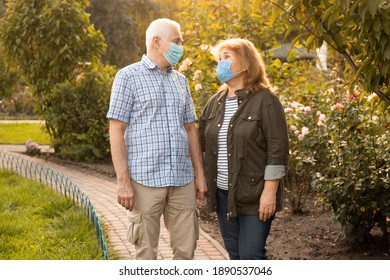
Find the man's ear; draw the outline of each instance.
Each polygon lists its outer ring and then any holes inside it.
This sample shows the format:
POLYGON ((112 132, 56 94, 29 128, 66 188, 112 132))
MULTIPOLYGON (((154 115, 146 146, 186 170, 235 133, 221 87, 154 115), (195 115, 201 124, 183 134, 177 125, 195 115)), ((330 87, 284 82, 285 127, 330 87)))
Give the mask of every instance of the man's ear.
POLYGON ((157 36, 154 36, 152 39, 152 43, 155 48, 158 49, 160 48, 160 43, 161 39, 157 36))

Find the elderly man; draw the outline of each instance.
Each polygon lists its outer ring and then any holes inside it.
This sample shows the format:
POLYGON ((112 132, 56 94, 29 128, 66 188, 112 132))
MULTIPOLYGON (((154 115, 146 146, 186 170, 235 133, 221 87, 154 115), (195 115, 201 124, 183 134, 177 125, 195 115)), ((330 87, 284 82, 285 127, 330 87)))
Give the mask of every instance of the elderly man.
POLYGON ((160 232, 160 219, 163 214, 165 224, 170 234, 170 241, 173 252, 173 259, 193 259, 198 237, 198 223, 196 213, 196 198, 203 200, 207 190, 202 157, 197 131, 195 126, 196 116, 187 81, 185 77, 171 68, 180 60, 183 53, 183 40, 178 22, 167 19, 157 19, 151 23, 146 32, 146 40, 147 54, 143 56, 141 61, 125 67, 118 72, 114 80, 109 109, 107 117, 110 121, 110 143, 112 157, 117 177, 117 201, 128 210, 129 222, 128 239, 136 247, 136 259, 156 259, 160 232))

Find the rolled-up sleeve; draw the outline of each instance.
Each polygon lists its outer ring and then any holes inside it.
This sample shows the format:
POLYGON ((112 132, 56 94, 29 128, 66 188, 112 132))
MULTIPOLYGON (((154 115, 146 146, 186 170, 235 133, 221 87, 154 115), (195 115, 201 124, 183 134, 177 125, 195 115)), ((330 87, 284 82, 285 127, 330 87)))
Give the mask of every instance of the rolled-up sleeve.
POLYGON ((268 165, 265 167, 264 180, 278 180, 282 178, 286 175, 286 166, 284 165, 268 165))

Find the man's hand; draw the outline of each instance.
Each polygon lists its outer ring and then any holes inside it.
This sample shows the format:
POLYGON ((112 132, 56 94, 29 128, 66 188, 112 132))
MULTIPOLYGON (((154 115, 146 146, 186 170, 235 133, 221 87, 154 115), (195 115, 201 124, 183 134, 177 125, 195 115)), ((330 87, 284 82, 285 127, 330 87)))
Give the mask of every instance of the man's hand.
POLYGON ((128 210, 132 211, 134 204, 135 199, 134 190, 130 180, 126 180, 126 181, 122 183, 118 183, 117 192, 117 199, 118 203, 128 210))
POLYGON ((207 185, 205 176, 202 174, 203 175, 199 175, 195 176, 195 178, 194 182, 197 199, 203 202, 206 196, 207 192, 207 185))

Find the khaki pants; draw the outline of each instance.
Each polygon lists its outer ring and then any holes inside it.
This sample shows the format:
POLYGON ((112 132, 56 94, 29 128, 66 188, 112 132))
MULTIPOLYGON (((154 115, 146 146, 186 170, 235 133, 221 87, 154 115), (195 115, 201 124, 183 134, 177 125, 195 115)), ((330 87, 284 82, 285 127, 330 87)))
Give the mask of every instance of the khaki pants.
POLYGON ((136 247, 136 260, 153 260, 157 259, 157 255, 160 232, 160 220, 162 214, 163 216, 165 225, 169 232, 170 236, 170 244, 173 250, 173 259, 180 260, 193 259, 199 234, 198 221, 196 213, 196 196, 193 182, 181 187, 146 187, 132 180, 135 194, 135 202, 133 210, 128 213, 129 222, 128 235, 128 240, 136 247))

